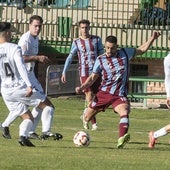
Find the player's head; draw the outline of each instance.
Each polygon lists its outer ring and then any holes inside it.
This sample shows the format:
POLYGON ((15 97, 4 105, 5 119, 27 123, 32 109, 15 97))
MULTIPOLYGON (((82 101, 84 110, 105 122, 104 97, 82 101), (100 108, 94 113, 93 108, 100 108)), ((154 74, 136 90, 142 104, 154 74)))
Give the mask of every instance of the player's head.
POLYGON ((86 19, 83 19, 79 21, 79 27, 80 25, 81 24, 88 24, 86 25, 90 26, 90 21, 86 19))
POLYGON ((11 24, 8 22, 0 22, 0 38, 3 38, 1 37, 5 38, 6 41, 10 41, 11 35, 11 29, 10 31, 11 27, 11 24))
POLYGON ((79 22, 79 27, 80 35, 83 37, 89 37, 90 23, 90 21, 85 19, 81 20, 79 22))
POLYGON ((116 54, 118 45, 117 44, 117 38, 116 37, 111 35, 111 36, 106 37, 105 44, 105 48, 107 56, 112 56, 116 54))
POLYGON ((30 17, 29 22, 29 30, 32 36, 36 36, 35 37, 39 35, 40 32, 42 27, 43 21, 42 17, 37 15, 34 15, 30 17))

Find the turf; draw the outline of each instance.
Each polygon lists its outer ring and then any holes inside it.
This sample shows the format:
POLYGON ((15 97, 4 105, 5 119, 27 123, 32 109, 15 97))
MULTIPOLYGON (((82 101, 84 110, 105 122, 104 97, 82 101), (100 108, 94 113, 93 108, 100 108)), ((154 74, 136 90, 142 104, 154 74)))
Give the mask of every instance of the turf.
MULTIPOLYGON (((91 142, 89 146, 81 148, 75 147, 72 140, 74 135, 78 130, 82 130, 82 123, 79 117, 80 117, 84 104, 84 100, 80 98, 69 98, 65 99, 59 98, 51 98, 56 108, 56 112, 54 118, 52 131, 62 133, 64 137, 62 141, 54 141, 51 139, 43 141, 39 140, 31 140, 36 146, 35 148, 23 147, 19 146, 18 141, 18 128, 21 121, 19 117, 10 127, 12 138, 11 140, 7 140, 0 136, 0 169, 9 170, 7 169, 15 170, 26 169, 33 170, 170 170, 170 150, 169 137, 168 135, 159 139, 155 149, 148 149, 148 132, 151 130, 156 130, 169 123, 170 117, 170 111, 166 109, 162 110, 150 109, 132 109, 130 116, 130 127, 129 132, 131 135, 131 139, 124 149, 117 149, 118 129, 119 118, 110 108, 104 112, 99 113, 97 117, 99 129, 96 131, 87 130, 91 137, 91 142)), ((2 122, 7 115, 8 111, 1 97, 0 98, 0 121, 2 122)), ((41 122, 37 129, 37 133, 41 134, 41 122)))

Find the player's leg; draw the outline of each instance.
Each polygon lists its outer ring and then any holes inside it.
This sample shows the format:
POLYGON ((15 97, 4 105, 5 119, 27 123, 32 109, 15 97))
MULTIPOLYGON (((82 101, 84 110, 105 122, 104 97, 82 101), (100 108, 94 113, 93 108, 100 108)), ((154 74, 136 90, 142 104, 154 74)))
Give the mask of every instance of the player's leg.
POLYGON ((11 139, 11 137, 9 127, 12 122, 18 117, 18 115, 11 112, 10 112, 6 118, 3 123, 0 124, 0 125, 2 132, 2 136, 7 139, 11 139))
POLYGON ((46 97, 45 101, 41 102, 38 107, 38 108, 42 109, 41 119, 42 123, 42 136, 40 136, 44 139, 48 138, 49 137, 54 137, 55 141, 56 140, 62 139, 62 135, 58 133, 52 133, 51 130, 53 118, 54 113, 55 109, 53 105, 49 99, 47 98, 46 97))
MULTIPOLYGON (((99 88, 101 84, 101 77, 99 77, 93 84, 89 89, 89 105, 95 97, 97 93, 99 90, 99 88)), ((97 124, 96 116, 94 115, 91 119, 92 126, 92 130, 97 130, 98 127, 97 124)))
MULTIPOLYGON (((6 118, 0 125, 0 129, 2 130, 2 136, 7 139, 11 139, 11 137, 9 127, 12 122, 18 117, 18 114, 14 112, 14 114, 11 110, 6 118)), ((6 101, 6 97, 8 97, 8 94, 7 96, 5 95, 4 94, 2 90, 2 96, 5 103, 9 110, 10 110, 11 107, 13 107, 13 102, 11 102, 7 100, 6 101)), ((4 90, 6 91, 9 89, 4 90)), ((15 106, 14 107, 15 109, 15 106)))
POLYGON ((36 130, 36 128, 38 124, 41 117, 42 111, 40 108, 36 107, 35 106, 32 110, 32 112, 31 112, 33 116, 34 120, 33 126, 31 128, 29 134, 29 138, 34 139, 40 139, 39 135, 35 132, 36 130))
POLYGON ((154 148, 155 146, 155 145, 157 138, 167 135, 169 132, 170 134, 170 124, 169 124, 164 127, 154 132, 155 131, 150 131, 149 134, 149 140, 148 147, 150 148, 154 148))
POLYGON ((89 107, 86 109, 86 111, 83 117, 83 126, 85 129, 89 129, 89 127, 88 122, 91 121, 92 118, 95 117, 96 113, 97 115, 97 111, 89 107))
POLYGON ((25 89, 20 88, 20 90, 19 92, 15 91, 9 95, 6 95, 6 96, 5 100, 9 102, 6 102, 8 108, 10 112, 11 115, 12 113, 14 118, 15 117, 20 116, 23 120, 21 124, 20 123, 19 132, 19 136, 20 138, 19 143, 24 146, 34 146, 28 139, 28 134, 31 127, 33 123, 33 118, 31 113, 28 109, 28 106, 25 104, 19 101, 21 96, 23 96, 25 93, 25 89))
MULTIPOLYGON (((86 88, 85 90, 84 88, 85 100, 85 104, 82 116, 80 118, 82 119, 86 112, 86 110, 94 97, 94 94, 92 89, 90 88, 86 88)), ((95 116, 91 119, 92 126, 92 130, 96 130, 97 128, 97 124, 95 116)), ((80 77, 80 81, 82 85, 85 81, 86 81, 88 77, 80 77)), ((84 127, 85 129, 85 126, 84 127)))
POLYGON ((32 144, 28 138, 29 134, 29 132, 33 124, 33 121, 34 119, 30 111, 31 110, 27 110, 24 114, 20 115, 20 116, 23 120, 20 125, 19 128, 19 138, 20 136, 19 142, 21 146, 25 146, 34 147, 34 145, 32 144))
MULTIPOLYGON (((95 96, 93 92, 89 90, 90 91, 85 92, 86 104, 83 114, 85 114, 86 110, 87 109, 89 105, 92 101, 94 97, 95 96)), ((98 126, 97 125, 97 121, 95 116, 94 116, 91 118, 92 130, 97 130, 98 126)))
POLYGON ((126 98, 123 100, 119 98, 120 99, 117 99, 114 106, 113 106, 116 113, 118 113, 120 117, 119 126, 119 137, 117 147, 119 148, 123 148, 126 143, 130 140, 130 134, 128 134, 129 124, 129 118, 130 106, 126 98))

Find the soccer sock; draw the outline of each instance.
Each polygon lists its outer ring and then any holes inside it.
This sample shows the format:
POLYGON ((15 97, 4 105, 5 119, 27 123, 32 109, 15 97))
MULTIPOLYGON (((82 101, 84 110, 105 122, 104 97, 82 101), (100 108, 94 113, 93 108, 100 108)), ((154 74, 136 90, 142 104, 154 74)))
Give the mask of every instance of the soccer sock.
POLYGON ((94 115, 93 118, 91 120, 92 125, 95 124, 97 124, 96 117, 94 115))
POLYGON ((9 127, 12 122, 19 116, 15 114, 10 112, 5 120, 2 124, 2 127, 9 127))
POLYGON ((154 138, 156 138, 167 135, 168 133, 165 129, 165 127, 161 128, 161 129, 154 132, 154 138))
POLYGON ((42 124, 42 132, 49 132, 51 128, 52 122, 54 111, 55 109, 54 108, 50 106, 47 106, 43 109, 41 118, 42 124))
POLYGON ((29 132, 33 124, 33 122, 29 119, 24 119, 21 123, 19 127, 19 136, 23 136, 28 137, 29 132))
POLYGON ((34 118, 34 122, 32 127, 31 128, 29 133, 32 134, 30 133, 34 133, 37 126, 40 118, 41 116, 42 110, 37 107, 34 107, 32 111, 32 114, 34 118))
POLYGON ((129 125, 129 119, 128 115, 125 115, 120 117, 119 128, 119 137, 121 137, 125 135, 128 131, 129 125))

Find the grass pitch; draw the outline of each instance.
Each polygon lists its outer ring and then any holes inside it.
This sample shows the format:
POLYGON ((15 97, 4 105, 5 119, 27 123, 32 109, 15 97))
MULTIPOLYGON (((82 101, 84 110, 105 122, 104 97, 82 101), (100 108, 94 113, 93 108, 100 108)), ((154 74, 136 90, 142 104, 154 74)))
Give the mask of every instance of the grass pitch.
MULTIPOLYGON (((56 108, 56 112, 54 116, 52 131, 61 133, 64 137, 62 141, 54 141, 50 139, 45 141, 37 140, 31 140, 36 146, 35 148, 21 147, 18 143, 18 128, 21 121, 19 117, 10 127, 12 138, 11 140, 7 140, 0 136, 0 169, 7 170, 9 169, 14 170, 26 169, 33 170, 170 170, 170 146, 169 142, 170 136, 159 138, 155 149, 148 149, 148 132, 151 130, 156 130, 169 123, 170 121, 170 111, 165 109, 163 110, 149 109, 132 109, 130 116, 130 127, 129 132, 131 135, 131 139, 124 149, 117 149, 118 129, 119 118, 110 108, 105 111, 98 114, 97 118, 99 129, 96 131, 87 130, 91 137, 91 144, 87 147, 81 148, 75 147, 72 140, 75 133, 80 130, 83 130, 80 118, 84 104, 84 100, 77 98, 62 99, 60 98, 51 98, 56 108)), ((1 97, 0 98, 0 123, 4 120, 7 115, 8 111, 1 97)), ((41 134, 41 122, 37 129, 37 133, 41 134)))

